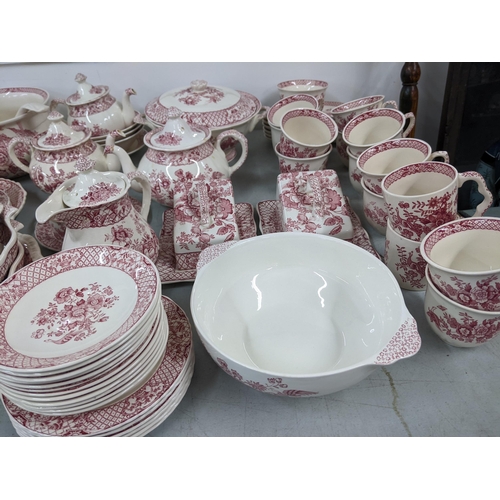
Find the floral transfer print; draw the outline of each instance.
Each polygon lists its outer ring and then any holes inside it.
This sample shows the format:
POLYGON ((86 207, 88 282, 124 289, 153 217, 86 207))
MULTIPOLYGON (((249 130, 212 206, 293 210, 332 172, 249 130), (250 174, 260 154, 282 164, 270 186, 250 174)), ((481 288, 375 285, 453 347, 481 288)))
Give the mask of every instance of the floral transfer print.
POLYGON ((249 380, 244 380, 243 376, 236 370, 230 369, 226 362, 222 358, 217 358, 217 362, 222 369, 229 375, 248 386, 259 391, 279 396, 299 397, 312 396, 318 394, 318 392, 292 389, 288 388, 288 384, 283 383, 282 378, 275 377, 267 378, 267 383, 262 383, 249 380))
POLYGON ((452 339, 468 344, 482 344, 495 337, 500 330, 500 317, 498 316, 492 319, 486 319, 481 322, 475 319, 466 312, 460 312, 457 318, 448 313, 446 306, 433 306, 426 309, 426 313, 429 321, 437 327, 440 332, 452 339))
POLYGON ((62 344, 72 341, 82 341, 97 332, 96 324, 106 322, 109 318, 106 313, 106 309, 111 309, 119 297, 115 295, 111 286, 104 286, 97 283, 92 283, 85 287, 75 289, 70 287, 59 290, 46 308, 42 308, 30 322, 39 328, 31 334, 31 338, 38 339, 57 344, 62 344))

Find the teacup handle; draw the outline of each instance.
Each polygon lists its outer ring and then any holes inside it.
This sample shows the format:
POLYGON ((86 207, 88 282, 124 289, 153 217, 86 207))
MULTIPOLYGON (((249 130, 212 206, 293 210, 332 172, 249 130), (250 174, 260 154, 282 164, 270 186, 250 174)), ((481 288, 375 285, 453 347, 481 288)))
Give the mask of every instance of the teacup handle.
POLYGON ((487 186, 483 177, 480 173, 473 171, 469 171, 467 172, 459 173, 458 187, 461 187, 466 181, 471 180, 475 181, 477 184, 479 193, 483 195, 484 199, 476 208, 476 210, 472 217, 478 217, 482 216, 491 205, 493 200, 493 196, 487 186))
POLYGON ((415 115, 411 112, 409 112, 404 115, 406 120, 410 120, 406 128, 403 132, 402 137, 404 138, 408 136, 413 129, 415 125, 415 115))
POLYGON ((388 108, 391 107, 395 109, 398 109, 398 105, 396 101, 392 100, 389 100, 384 103, 382 107, 384 108, 388 108))
POLYGON ((151 184, 146 176, 139 172, 131 172, 126 175, 130 182, 137 181, 142 188, 142 197, 141 214, 144 219, 147 220, 150 208, 151 202, 151 184))
POLYGON ((30 172, 30 168, 22 163, 17 156, 15 152, 15 147, 18 143, 22 143, 30 147, 31 147, 31 140, 26 137, 15 137, 10 140, 7 148, 9 157, 14 164, 19 168, 29 174, 30 172))
POLYGON ((449 156, 447 152, 445 151, 436 151, 430 155, 428 161, 434 160, 436 158, 442 158, 444 163, 449 163, 449 156))
POLYGON ((231 137, 235 139, 241 144, 242 150, 240 157, 234 165, 230 166, 228 164, 228 177, 238 169, 240 168, 246 159, 248 154, 248 140, 243 134, 238 131, 234 130, 228 130, 221 133, 217 136, 216 143, 216 148, 224 155, 221 145, 222 140, 226 138, 231 137))

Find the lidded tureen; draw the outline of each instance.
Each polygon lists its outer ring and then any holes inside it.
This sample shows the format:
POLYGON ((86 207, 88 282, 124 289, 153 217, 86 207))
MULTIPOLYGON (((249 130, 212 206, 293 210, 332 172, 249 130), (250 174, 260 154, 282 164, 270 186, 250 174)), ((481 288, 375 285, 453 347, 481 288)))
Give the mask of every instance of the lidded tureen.
POLYGON ((174 107, 180 110, 183 119, 194 125, 202 125, 210 128, 214 136, 225 130, 235 129, 244 134, 251 132, 267 111, 262 109, 260 101, 252 95, 246 92, 233 90, 225 87, 211 86, 204 80, 194 80, 190 86, 173 89, 150 101, 145 108, 145 115, 155 126, 161 126, 165 124, 168 118, 168 109, 174 107))
POLYGON ((92 137, 106 135, 109 131, 116 130, 120 130, 128 127, 133 124, 133 120, 136 113, 131 104, 129 96, 137 94, 134 89, 125 89, 121 104, 109 92, 109 87, 105 85, 101 85, 95 86, 86 81, 87 77, 79 72, 75 78, 77 85, 77 90, 65 100, 57 103, 66 104, 68 111, 68 121, 69 125, 86 126, 92 131, 92 137))

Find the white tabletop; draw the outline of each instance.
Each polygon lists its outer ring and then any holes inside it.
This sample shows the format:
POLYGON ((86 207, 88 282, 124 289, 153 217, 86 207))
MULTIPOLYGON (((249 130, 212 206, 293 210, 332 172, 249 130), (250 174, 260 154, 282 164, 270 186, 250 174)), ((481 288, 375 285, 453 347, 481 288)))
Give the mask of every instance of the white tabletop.
MULTIPOLYGON (((417 322, 422 341, 421 350, 413 357, 376 370, 373 374, 353 387, 324 397, 295 399, 264 394, 242 384, 223 372, 207 353, 193 329, 196 360, 194 376, 186 395, 178 407, 150 436, 420 436, 500 436, 500 337, 477 348, 454 348, 441 341, 429 328, 423 309, 424 292, 403 291, 406 303, 417 322)), ((259 201, 276 199, 276 178, 279 172, 278 163, 270 142, 259 128, 249 134, 249 154, 245 163, 232 177, 236 202, 247 202, 255 206, 259 201)), ((381 254, 384 250, 384 238, 369 226, 362 214, 362 197, 351 187, 346 170, 334 150, 327 165, 338 172, 344 193, 369 233, 374 247, 381 254)), ((25 176, 19 181, 29 193, 28 200, 18 218, 25 226, 22 232, 33 235, 35 225, 34 210, 47 197, 25 176)), ((192 283, 163 285, 163 293, 184 309, 192 323, 189 305, 192 283)), ((4 409, 0 405, 0 436, 16 436, 15 432, 4 409)), ((153 201, 151 225, 159 233, 164 208, 153 201)), ((143 149, 132 157, 136 165, 144 153, 143 149)), ((42 248, 44 256, 52 253, 42 248)))

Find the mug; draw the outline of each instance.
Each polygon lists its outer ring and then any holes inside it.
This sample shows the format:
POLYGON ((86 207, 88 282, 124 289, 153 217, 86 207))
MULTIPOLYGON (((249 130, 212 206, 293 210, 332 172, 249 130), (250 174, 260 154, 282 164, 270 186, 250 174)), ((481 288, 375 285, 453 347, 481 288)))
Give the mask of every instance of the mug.
POLYGON ((457 219, 458 189, 465 181, 472 180, 477 183, 479 191, 485 198, 477 207, 473 217, 482 216, 492 203, 492 196, 486 185, 483 177, 478 173, 473 171, 460 173, 451 164, 432 161, 428 161, 406 165, 395 170, 386 176, 382 182, 382 191, 388 210, 388 218, 396 232, 405 237, 414 241, 420 241, 432 230, 446 223, 457 219))

